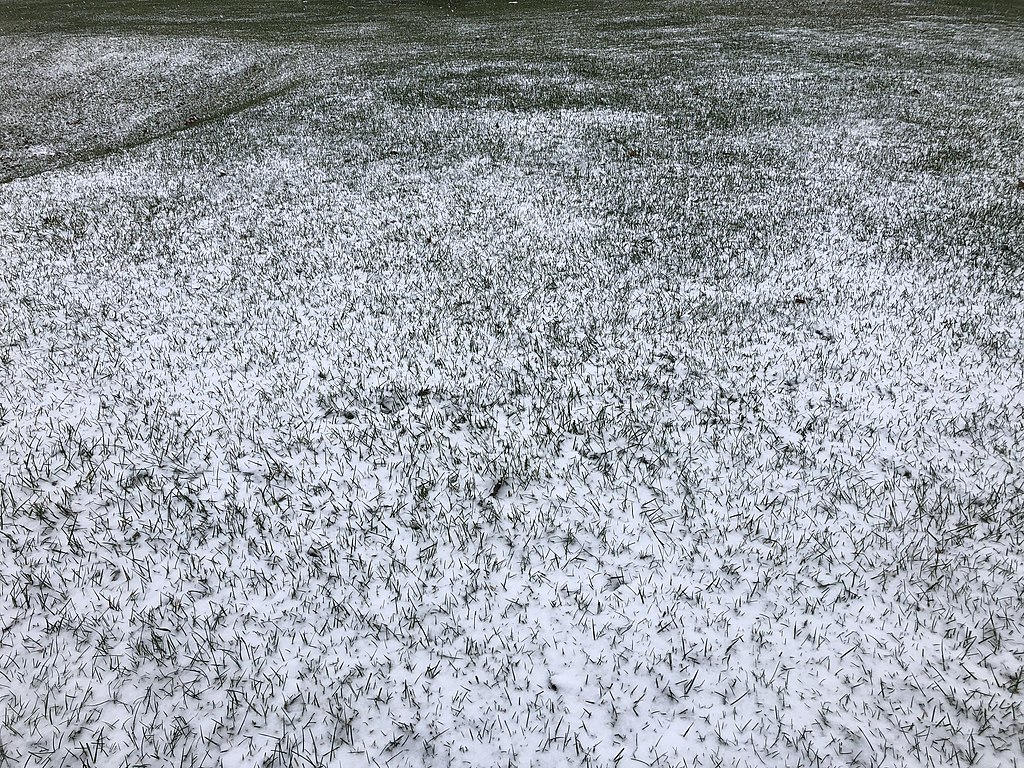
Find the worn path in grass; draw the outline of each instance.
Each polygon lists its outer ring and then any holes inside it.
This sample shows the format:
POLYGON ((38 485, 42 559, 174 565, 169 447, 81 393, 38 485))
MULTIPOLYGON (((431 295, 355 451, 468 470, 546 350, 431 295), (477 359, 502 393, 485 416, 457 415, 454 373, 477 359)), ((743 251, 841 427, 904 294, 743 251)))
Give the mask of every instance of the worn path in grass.
POLYGON ((1024 24, 1014 3, 769 3, 512 5, 0 3, 0 765, 720 766, 1024 765, 1024 305, 1024 24))

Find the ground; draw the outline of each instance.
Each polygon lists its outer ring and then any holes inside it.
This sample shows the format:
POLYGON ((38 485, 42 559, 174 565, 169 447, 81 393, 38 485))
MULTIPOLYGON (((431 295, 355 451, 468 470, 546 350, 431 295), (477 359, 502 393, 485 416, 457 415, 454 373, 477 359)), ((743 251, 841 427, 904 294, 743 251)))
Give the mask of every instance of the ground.
POLYGON ((0 703, 0 765, 76 766, 1024 766, 1024 15, 1014 3, 734 2, 446 4, 158 3, 0 3, 0 703))

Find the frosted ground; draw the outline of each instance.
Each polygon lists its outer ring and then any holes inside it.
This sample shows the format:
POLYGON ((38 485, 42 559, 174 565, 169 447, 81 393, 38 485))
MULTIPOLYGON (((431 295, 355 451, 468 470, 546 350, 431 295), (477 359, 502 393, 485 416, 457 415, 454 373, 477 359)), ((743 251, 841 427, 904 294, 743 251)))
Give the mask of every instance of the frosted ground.
POLYGON ((1024 17, 1011 3, 541 5, 483 7, 0 3, 0 766, 1024 766, 1024 17))

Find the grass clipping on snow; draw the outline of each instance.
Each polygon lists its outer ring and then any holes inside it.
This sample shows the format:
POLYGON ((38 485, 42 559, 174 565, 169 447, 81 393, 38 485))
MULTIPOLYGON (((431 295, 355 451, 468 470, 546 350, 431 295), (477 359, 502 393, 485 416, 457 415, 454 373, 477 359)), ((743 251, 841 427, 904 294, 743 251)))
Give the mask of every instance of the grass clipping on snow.
POLYGON ((117 154, 4 185, 0 200, 0 765, 361 765, 415 766, 1024 765, 1024 357, 1022 353, 1020 123, 979 138, 968 116, 1014 102, 1012 84, 986 73, 965 84, 942 69, 900 70, 881 95, 841 68, 785 59, 769 77, 737 50, 727 78, 714 61, 609 94, 614 55, 592 73, 498 62, 482 70, 445 61, 427 68, 326 76, 281 99, 117 154), (915 82, 916 105, 884 106, 915 82), (914 122, 899 110, 932 110, 914 122))

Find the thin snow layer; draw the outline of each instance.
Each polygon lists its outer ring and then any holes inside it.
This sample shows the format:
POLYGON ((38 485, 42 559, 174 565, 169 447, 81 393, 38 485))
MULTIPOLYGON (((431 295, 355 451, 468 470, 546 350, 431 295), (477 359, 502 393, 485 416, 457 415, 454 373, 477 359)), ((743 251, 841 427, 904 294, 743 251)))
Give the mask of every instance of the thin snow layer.
POLYGON ((905 71, 885 87, 907 99, 891 111, 877 81, 812 60, 766 74, 739 52, 728 77, 716 65, 622 85, 592 70, 514 73, 514 60, 496 58, 481 69, 455 61, 326 77, 271 102, 111 155, 0 187, 0 753, 13 765, 407 766, 1024 765, 1024 362, 1022 134, 1019 122, 971 129, 1014 85, 998 72, 905 71))
POLYGON ((81 32, 67 35, 13 34, 4 36, 0 75, 4 85, 4 103, 0 113, 0 183, 78 162, 88 161, 168 134, 252 102, 292 81, 296 76, 280 63, 280 52, 271 47, 198 37, 153 39, 141 34, 121 36, 81 32))

